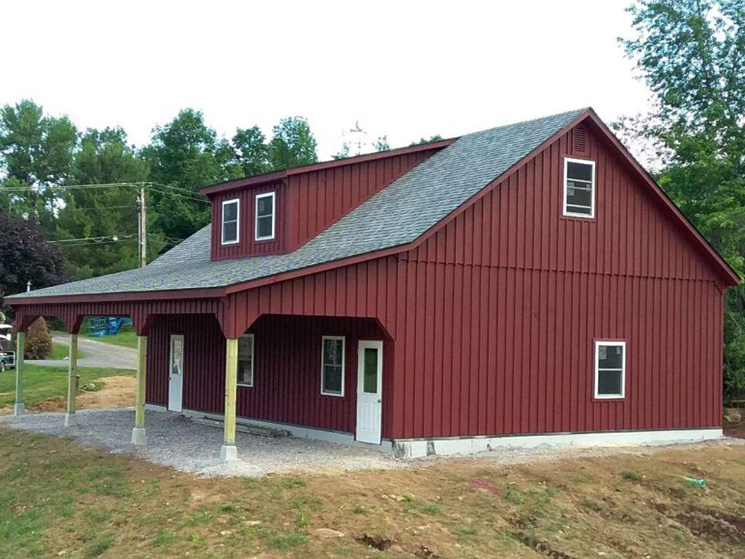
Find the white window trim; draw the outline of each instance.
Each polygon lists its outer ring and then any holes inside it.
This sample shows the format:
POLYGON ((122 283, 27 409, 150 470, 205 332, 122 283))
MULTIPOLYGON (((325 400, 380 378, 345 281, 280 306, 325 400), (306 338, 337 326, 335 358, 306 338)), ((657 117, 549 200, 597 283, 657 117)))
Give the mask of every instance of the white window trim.
POLYGON ((596 165, 594 160, 580 159, 565 157, 564 160, 563 183, 563 214, 565 217, 569 217, 589 219, 594 219, 595 215, 596 189, 596 165), (591 165, 592 170, 591 191, 591 214, 587 214, 572 212, 567 210, 567 194, 568 164, 570 163, 578 163, 580 164, 591 165))
POLYGON ((345 393, 345 384, 346 344, 345 336, 322 336, 321 359, 321 394, 323 395, 337 397, 344 397, 345 393), (341 392, 339 393, 328 392, 324 391, 324 375, 325 371, 324 354, 325 340, 342 340, 341 373, 341 392))
POLYGON ((234 199, 226 200, 222 202, 221 211, 221 245, 232 245, 240 243, 240 201, 239 197, 234 199), (225 206, 236 202, 236 239, 233 241, 225 241, 225 206))
POLYGON ((594 365, 594 397, 597 399, 625 399, 626 379, 626 341, 611 341, 595 340, 594 365), (599 361, 599 346, 610 346, 621 347, 623 348, 621 368, 621 394, 598 394, 599 361))
POLYGON ((251 344, 252 350, 250 375, 251 383, 242 383, 238 382, 236 386, 243 387, 253 388, 255 384, 255 358, 256 354, 255 335, 253 334, 245 334, 239 337, 242 338, 249 338, 252 340, 251 344))
POLYGON ((255 237, 255 241, 271 240, 275 238, 276 214, 276 199, 275 192, 268 192, 270 193, 257 194, 255 197, 255 237), (259 200, 263 199, 271 196, 272 204, 272 226, 271 235, 260 237, 258 229, 258 218, 259 200))

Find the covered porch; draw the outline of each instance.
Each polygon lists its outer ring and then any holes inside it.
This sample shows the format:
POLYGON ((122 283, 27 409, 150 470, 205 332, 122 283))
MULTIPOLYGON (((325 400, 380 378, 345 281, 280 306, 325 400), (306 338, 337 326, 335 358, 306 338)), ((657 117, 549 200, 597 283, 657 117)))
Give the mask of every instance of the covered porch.
POLYGON ((380 321, 375 317, 299 315, 239 312, 224 299, 186 299, 165 301, 71 301, 62 303, 19 305, 15 308, 18 337, 14 416, 24 415, 23 378, 24 332, 38 316, 61 318, 71 336, 67 398, 63 427, 67 429, 78 426, 80 416, 76 407, 77 372, 76 351, 81 326, 86 316, 125 316, 131 318, 138 337, 137 387, 133 422, 128 443, 140 447, 156 444, 147 433, 146 408, 198 417, 206 416, 223 421, 219 460, 226 463, 238 459, 237 422, 282 428, 296 436, 339 442, 363 441, 380 451, 382 441, 391 437, 393 341, 380 321))

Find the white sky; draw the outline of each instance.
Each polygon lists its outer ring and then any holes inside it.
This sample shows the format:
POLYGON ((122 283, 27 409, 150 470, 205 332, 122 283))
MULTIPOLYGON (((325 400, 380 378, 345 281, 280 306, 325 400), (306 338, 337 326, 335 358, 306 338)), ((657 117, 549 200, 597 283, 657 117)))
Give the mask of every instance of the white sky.
POLYGON ((0 106, 30 97, 53 115, 67 114, 79 128, 122 125, 135 145, 146 144, 154 124, 165 124, 186 106, 204 111, 206 123, 229 138, 236 128, 258 124, 267 134, 282 116, 305 115, 319 142, 319 156, 324 160, 341 148, 343 131, 359 121, 371 139, 386 134, 392 147, 407 145, 414 139, 439 134, 448 137, 511 122, 591 105, 606 121, 645 110, 649 96, 645 86, 633 78, 633 64, 625 59, 616 37, 630 35, 630 17, 624 10, 631 0, 410 1, 330 2, 319 0, 301 2, 161 1, 93 2, 28 1, 3 3, 1 9, 3 54, 0 75, 0 106))

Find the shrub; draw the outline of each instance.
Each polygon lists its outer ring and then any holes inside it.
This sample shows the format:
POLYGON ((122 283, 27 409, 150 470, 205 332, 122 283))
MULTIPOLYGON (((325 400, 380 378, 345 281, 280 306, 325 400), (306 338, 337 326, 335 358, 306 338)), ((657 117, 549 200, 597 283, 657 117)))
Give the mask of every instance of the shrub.
POLYGON ((24 355, 26 359, 34 360, 45 359, 52 353, 52 339, 46 321, 40 316, 28 329, 26 335, 24 355))

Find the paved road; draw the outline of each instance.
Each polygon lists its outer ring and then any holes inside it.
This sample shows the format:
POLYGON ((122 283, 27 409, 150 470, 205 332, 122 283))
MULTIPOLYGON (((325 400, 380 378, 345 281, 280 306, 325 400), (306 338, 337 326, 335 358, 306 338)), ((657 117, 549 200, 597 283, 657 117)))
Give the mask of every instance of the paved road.
MULTIPOLYGON (((120 369, 137 369, 137 349, 123 347, 79 337, 79 349, 85 356, 77 361, 80 367, 90 367, 120 369)), ((26 362, 37 365, 50 366, 68 366, 68 360, 27 360, 26 362)), ((52 332, 53 342, 69 346, 70 342, 69 334, 61 332, 52 332)))

